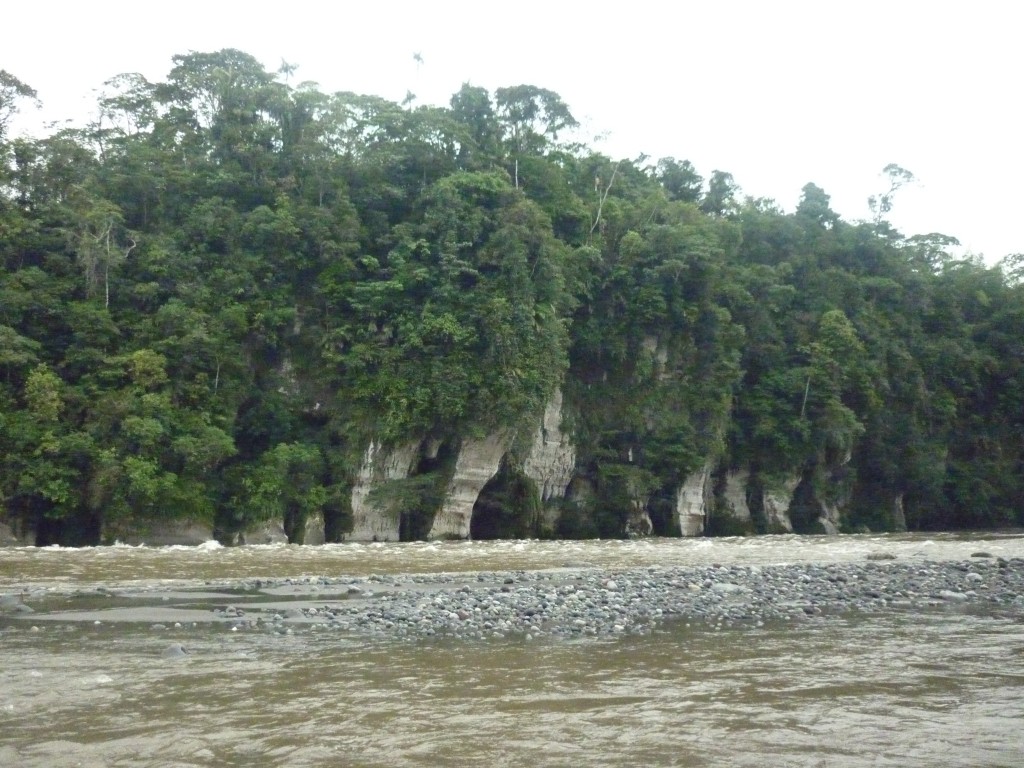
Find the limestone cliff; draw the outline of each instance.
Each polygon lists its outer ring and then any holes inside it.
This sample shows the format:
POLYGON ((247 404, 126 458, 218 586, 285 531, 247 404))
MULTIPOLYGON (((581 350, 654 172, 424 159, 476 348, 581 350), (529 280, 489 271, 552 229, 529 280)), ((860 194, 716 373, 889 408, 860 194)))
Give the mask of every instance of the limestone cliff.
POLYGON ((712 532, 718 534, 778 533, 793 532, 793 524, 790 517, 790 511, 795 491, 800 484, 801 477, 794 477, 768 485, 764 478, 746 469, 727 471, 718 476, 717 489, 713 512, 715 520, 712 532))
POLYGON ((348 541, 362 542, 381 541, 398 541, 400 534, 400 522, 398 514, 381 508, 370 499, 371 492, 387 482, 408 477, 418 456, 420 444, 418 440, 389 450, 373 441, 367 449, 352 491, 351 502, 354 528, 344 538, 348 541))
POLYGON ((653 525, 647 505, 649 500, 646 496, 635 498, 630 508, 628 517, 625 524, 625 534, 631 538, 645 537, 650 536, 653 532, 653 525))
POLYGON ((701 493, 705 476, 703 472, 690 476, 678 490, 676 514, 683 535, 698 535, 702 511, 705 520, 704 532, 714 535, 728 535, 758 533, 803 533, 836 534, 841 531, 849 501, 841 466, 839 470, 817 476, 813 469, 787 478, 770 480, 747 469, 719 470, 713 473, 714 494, 701 493), (685 525, 687 515, 693 520, 690 529, 685 525))
POLYGON ((676 493, 674 509, 674 523, 683 537, 699 536, 704 533, 711 491, 711 465, 705 465, 700 471, 687 477, 676 493))
MULTIPOLYGON (((280 520, 275 520, 239 533, 237 544, 285 544, 289 542, 284 526, 280 520)), ((324 519, 320 516, 315 516, 305 520, 301 543, 308 545, 317 545, 325 543, 324 527, 324 519)))
POLYGON ((563 402, 561 390, 556 390, 552 398, 545 409, 542 421, 534 435, 533 443, 523 465, 523 473, 536 484, 542 502, 563 497, 572 478, 575 467, 576 456, 574 447, 568 436, 561 431, 563 416, 562 412, 563 402))
MULTIPOLYGON (((482 438, 465 438, 458 444, 457 454, 449 468, 439 506, 434 510, 422 510, 433 516, 425 536, 429 539, 469 538, 475 506, 485 486, 496 476, 509 455, 515 433, 500 431, 482 438)), ((348 541, 398 541, 401 534, 400 514, 373 500, 373 492, 390 481, 406 479, 423 470, 422 461, 437 460, 441 440, 412 441, 389 451, 375 441, 367 449, 353 487, 351 499, 353 528, 344 538, 348 541)), ((536 485, 541 504, 564 496, 572 478, 575 465, 575 450, 567 435, 562 430, 562 394, 557 389, 547 406, 522 465, 521 472, 536 485)), ((542 525, 553 531, 555 520, 542 519, 542 525)), ((642 530, 644 521, 637 519, 636 526, 642 530)))
POLYGON ((840 529, 842 514, 838 505, 832 504, 822 504, 821 508, 822 512, 817 521, 820 528, 821 532, 827 535, 834 535, 840 533, 840 529))
POLYGON ((789 515, 789 509, 792 502, 794 491, 799 483, 800 477, 793 477, 777 486, 764 490, 761 501, 766 528, 768 533, 793 533, 793 525, 789 515))
POLYGON ((896 532, 905 532, 908 530, 904 506, 904 495, 900 494, 895 497, 893 504, 893 512, 892 516, 893 522, 893 527, 896 532))
POLYGON ((751 523, 751 512, 748 504, 747 495, 749 473, 744 470, 728 472, 725 477, 725 484, 721 499, 722 503, 719 512, 738 522, 747 524, 751 523))
POLYGON ((448 484, 443 502, 434 519, 428 535, 429 539, 469 538, 470 525, 474 507, 482 489, 497 473, 512 440, 512 434, 501 432, 480 439, 465 439, 460 448, 453 475, 448 484))

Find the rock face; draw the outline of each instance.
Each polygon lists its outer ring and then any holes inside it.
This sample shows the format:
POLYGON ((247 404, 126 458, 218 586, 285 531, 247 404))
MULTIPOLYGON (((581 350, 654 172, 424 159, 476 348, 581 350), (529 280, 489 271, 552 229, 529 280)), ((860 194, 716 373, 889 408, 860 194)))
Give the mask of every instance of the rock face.
POLYGON ((287 539, 282 522, 278 520, 273 520, 238 533, 235 542, 239 545, 256 545, 279 544, 287 543, 287 539))
POLYGON ((683 537, 700 536, 704 531, 707 515, 708 500, 711 494, 711 466, 706 464, 701 471, 688 476, 684 482, 677 491, 674 512, 675 522, 683 537))
POLYGON ((453 475, 449 482, 441 508, 436 514, 427 539, 467 539, 470 535, 470 525, 474 506, 484 486, 497 474, 504 456, 511 442, 512 435, 500 432, 479 440, 465 439, 460 448, 453 475))
POLYGON ((850 490, 848 482, 848 466, 852 458, 852 453, 848 450, 842 460, 830 468, 827 475, 827 479, 830 491, 828 500, 822 499, 821 504, 821 513, 817 521, 823 533, 827 535, 835 535, 840 534, 844 518, 844 510, 849 507, 850 497, 850 490))
POLYGON ((0 546, 31 546, 35 545, 35 532, 28 530, 22 531, 0 519, 0 546))
POLYGON ((646 353, 650 355, 653 361, 658 367, 659 378, 663 378, 667 377, 666 368, 668 361, 668 351, 656 336, 645 336, 641 343, 641 349, 646 353))
POLYGON ((564 497, 567 488, 573 476, 576 457, 575 450, 567 435, 561 432, 563 395, 560 390, 556 390, 544 413, 542 422, 535 434, 532 446, 523 465, 523 473, 536 484, 541 497, 542 502, 564 497))
POLYGON ((903 502, 904 498, 903 494, 900 494, 895 497, 893 508, 893 514, 892 518, 894 531, 899 532, 905 532, 908 530, 903 502))
POLYGON ((840 533, 840 529, 842 514, 838 505, 832 504, 822 504, 822 514, 818 519, 818 523, 825 535, 835 535, 840 533))
MULTIPOLYGON (((288 544, 288 538, 281 520, 274 520, 240 533, 238 539, 239 543, 252 545, 261 544, 288 544)), ((306 520, 304 528, 302 543, 308 545, 316 545, 325 543, 324 520, 320 515, 306 520)))
POLYGON ((848 490, 843 487, 842 478, 845 465, 849 460, 848 456, 845 463, 831 472, 829 479, 833 486, 832 498, 821 502, 821 513, 817 520, 822 531, 827 535, 836 535, 840 533, 843 524, 844 510, 849 504, 848 490))
POLYGON ((305 526, 304 543, 308 545, 317 545, 324 544, 326 540, 325 535, 325 525, 322 516, 307 519, 305 526))
POLYGON ((644 498, 633 500, 625 525, 625 534, 631 538, 647 537, 653 533, 653 524, 648 510, 646 506, 648 500, 644 498))
POLYGON ((763 509, 769 533, 793 532, 793 526, 789 514, 789 510, 795 490, 800 480, 798 476, 786 481, 779 487, 765 490, 763 497, 763 509))
POLYGON ((724 492, 722 497, 723 505, 722 513, 740 522, 747 523, 751 522, 751 514, 747 499, 747 490, 749 479, 749 473, 745 471, 736 471, 727 473, 724 492))
POLYGON ((399 541, 399 520, 397 514, 389 514, 370 501, 369 496, 374 489, 389 481, 408 477, 418 456, 419 442, 413 442, 387 452, 380 444, 373 443, 368 447, 358 476, 352 492, 351 502, 353 517, 353 530, 344 537, 348 542, 399 541))

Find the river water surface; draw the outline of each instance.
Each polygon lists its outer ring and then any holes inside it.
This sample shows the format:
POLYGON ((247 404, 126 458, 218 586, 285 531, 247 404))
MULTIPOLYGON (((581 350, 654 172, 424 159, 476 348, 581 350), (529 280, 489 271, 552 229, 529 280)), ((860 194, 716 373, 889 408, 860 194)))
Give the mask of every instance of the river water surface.
POLYGON ((681 621, 663 623, 646 634, 596 639, 396 639, 309 631, 281 634, 231 631, 224 623, 184 621, 155 628, 149 614, 187 594, 229 595, 233 580, 292 579, 297 586, 323 577, 679 566, 710 563, 762 565, 854 561, 885 555, 912 562, 966 560, 980 551, 1002 558, 1024 557, 1024 536, 909 535, 577 542, 476 542, 425 544, 167 548, 0 549, 0 593, 21 596, 36 612, 0 614, 0 766, 150 766, 684 766, 1019 766, 1024 764, 1024 625, 1020 613, 951 606, 924 611, 815 616, 799 621, 714 629, 681 621), (167 655, 170 644, 186 646, 187 656, 167 655), (116 613, 125 601, 139 607, 116 613))

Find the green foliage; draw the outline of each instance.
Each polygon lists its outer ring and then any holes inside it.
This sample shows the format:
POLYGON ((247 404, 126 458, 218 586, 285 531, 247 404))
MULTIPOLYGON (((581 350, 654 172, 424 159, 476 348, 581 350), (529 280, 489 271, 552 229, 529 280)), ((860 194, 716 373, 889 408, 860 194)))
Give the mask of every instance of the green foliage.
POLYGON ((322 458, 316 446, 296 442, 278 444, 262 455, 254 471, 242 481, 245 492, 239 511, 245 524, 281 519, 289 543, 303 543, 306 523, 310 516, 321 512, 328 500, 328 491, 319 481, 322 471, 322 458))
POLYGON ((353 285, 347 302, 352 325, 339 327, 337 335, 348 342, 338 356, 340 382, 366 411, 378 413, 385 440, 444 429, 454 433, 501 428, 539 410, 561 376, 566 338, 558 308, 563 302, 561 272, 562 248, 553 238, 547 218, 510 186, 504 174, 458 172, 427 189, 421 198, 422 219, 397 231, 397 246, 382 260, 367 257, 362 263, 367 276, 353 285))
POLYGON ((33 419, 42 424, 56 424, 63 406, 61 394, 61 380, 45 364, 41 364, 30 373, 25 384, 25 398, 27 410, 33 419))
MULTIPOLYGON (((36 531, 41 542, 87 542, 116 537, 139 522, 181 517, 212 521, 227 539, 254 524, 280 519, 291 541, 300 541, 308 518, 322 516, 334 540, 351 524, 350 493, 367 445, 428 439, 447 446, 500 430, 530 435, 556 388, 565 393, 566 423, 578 455, 573 491, 560 512, 558 535, 622 536, 627 519, 648 511, 658 532, 670 532, 674 494, 684 479, 709 463, 750 472, 751 489, 804 477, 795 514, 811 527, 824 499, 842 505, 850 527, 890 528, 898 498, 911 528, 1023 525, 1024 305, 1019 254, 992 268, 953 256, 956 239, 939 233, 903 237, 885 222, 896 192, 914 177, 894 163, 884 170, 887 188, 872 200, 873 221, 851 224, 837 217, 824 190, 809 183, 792 215, 768 200, 744 200, 732 175, 715 169, 705 181, 689 161, 612 159, 565 139, 578 123, 557 93, 530 84, 488 91, 465 84, 445 108, 396 104, 378 97, 289 86, 247 54, 232 49, 176 56, 161 83, 123 74, 105 83, 96 124, 38 139, 9 139, 4 130, 15 110, 31 103, 36 93, 9 73, 0 71, 0 513, 36 531)), ((538 492, 509 458, 482 500, 482 535, 536 535, 538 492)), ((406 539, 425 536, 447 486, 454 453, 381 490, 406 539)), ((712 517, 712 532, 739 533, 726 518, 712 517)))

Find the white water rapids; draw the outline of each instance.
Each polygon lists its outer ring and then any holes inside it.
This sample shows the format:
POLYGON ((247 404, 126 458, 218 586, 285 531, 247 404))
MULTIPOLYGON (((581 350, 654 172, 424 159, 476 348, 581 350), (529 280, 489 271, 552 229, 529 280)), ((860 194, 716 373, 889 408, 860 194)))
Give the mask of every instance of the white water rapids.
POLYGON ((303 546, 277 544, 224 548, 212 541, 200 546, 63 548, 59 547, 0 549, 0 590, 24 589, 30 586, 57 589, 104 584, 190 582, 228 578, 295 578, 315 576, 529 570, 552 568, 663 566, 720 564, 759 565, 799 563, 859 562, 872 554, 886 553, 902 561, 939 561, 964 560, 980 550, 1002 557, 1024 557, 1024 534, 978 534, 802 536, 797 535, 720 538, 656 538, 627 540, 551 541, 527 540, 346 544, 303 546))

